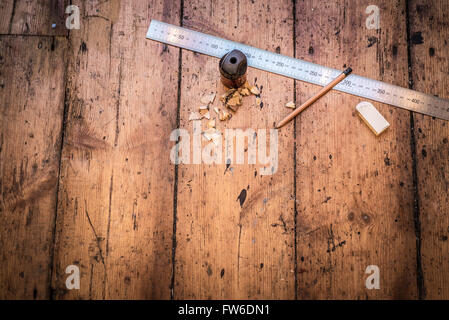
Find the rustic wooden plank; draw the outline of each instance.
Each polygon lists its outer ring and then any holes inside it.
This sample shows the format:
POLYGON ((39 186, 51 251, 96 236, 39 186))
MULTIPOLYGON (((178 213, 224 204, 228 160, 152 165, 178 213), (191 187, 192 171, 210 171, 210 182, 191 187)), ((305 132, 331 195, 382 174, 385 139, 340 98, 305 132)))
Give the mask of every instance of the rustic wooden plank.
POLYGON ((5 0, 0 5, 0 15, 3 19, 0 22, 0 34, 43 35, 57 35, 64 36, 68 34, 68 30, 65 24, 66 19, 69 15, 65 13, 66 7, 71 4, 69 0, 34 1, 24 0, 5 0))
POLYGON ((14 5, 14 0, 7 0, 0 2, 0 15, 2 18, 0 21, 0 33, 2 34, 6 34, 9 32, 9 28, 11 21, 12 14, 14 5))
MULTIPOLYGON (((303 112, 297 120, 297 212, 298 297, 306 299, 327 299, 416 298, 416 261, 413 212, 412 158, 410 148, 410 124, 408 111, 377 103, 373 103, 392 125, 381 137, 376 137, 356 115, 355 106, 364 99, 336 92, 331 92, 314 105, 303 112), (380 269, 380 290, 367 290, 365 286, 367 275, 365 271, 368 265, 377 265, 380 269)), ((324 4, 320 1, 297 2, 296 13, 297 57, 342 70, 350 65, 357 74, 407 87, 407 53, 405 7, 405 1, 358 1, 356 6, 351 0, 324 4), (368 15, 364 12, 369 5, 376 5, 380 8, 381 26, 380 30, 366 29, 365 24, 368 15)), ((297 82, 297 101, 302 102, 318 91, 318 87, 297 82)))
MULTIPOLYGON (((421 224, 421 257, 423 272, 423 297, 430 299, 449 299, 449 276, 447 272, 449 265, 447 258, 449 247, 448 237, 449 233, 449 160, 449 122, 425 116, 413 114, 416 160, 418 213, 421 224)), ((449 2, 444 0, 434 1, 414 1, 409 2, 411 54, 413 89, 435 95, 449 100, 449 2)))
POLYGON ((64 88, 65 54, 67 42, 65 39, 32 37, 19 37, 1 36, 0 41, 0 179, 0 299, 48 299, 50 295, 50 280, 54 222, 56 210, 56 200, 61 138, 61 132, 64 102, 64 88))
POLYGON ((75 54, 70 58, 68 92, 68 113, 62 160, 58 209, 57 236, 53 285, 55 289, 55 298, 62 299, 81 298, 85 299, 132 298, 170 298, 173 215, 173 189, 174 167, 169 160, 169 134, 176 126, 176 99, 178 76, 178 50, 144 39, 151 18, 174 23, 179 21, 179 2, 156 1, 149 4, 127 1, 91 1, 79 5, 84 13, 80 30, 70 34, 70 44, 75 54), (81 275, 80 290, 67 290, 65 286, 65 268, 72 264, 80 267, 81 275))
MULTIPOLYGON (((293 157, 294 139, 292 127, 286 128, 279 133, 278 170, 272 175, 260 175, 261 164, 249 164, 246 157, 243 164, 235 164, 235 154, 233 163, 226 169, 226 158, 219 164, 179 164, 177 207, 177 220, 174 298, 179 299, 240 299, 293 299, 295 295, 294 262, 294 168, 293 157)), ((226 2, 209 2, 199 1, 185 2, 183 21, 184 26, 272 51, 293 56, 293 14, 291 1, 282 1, 272 4, 268 1, 244 2, 239 0, 226 2)), ((279 120, 290 111, 283 104, 294 99, 293 80, 249 68, 247 80, 258 85, 262 92, 263 108, 255 107, 255 96, 246 97, 242 106, 229 122, 220 122, 217 118, 217 128, 223 133, 225 128, 255 129, 271 129, 275 121, 279 120)), ((188 121, 190 113, 201 105, 200 98, 206 93, 217 90, 221 95, 224 91, 219 79, 218 60, 183 50, 182 57, 182 83, 180 125, 193 137, 192 122, 188 121)), ((222 107, 217 96, 213 106, 222 107)), ((215 113, 211 109, 211 115, 216 118, 215 113)), ((207 145, 203 140, 203 147, 207 145)))

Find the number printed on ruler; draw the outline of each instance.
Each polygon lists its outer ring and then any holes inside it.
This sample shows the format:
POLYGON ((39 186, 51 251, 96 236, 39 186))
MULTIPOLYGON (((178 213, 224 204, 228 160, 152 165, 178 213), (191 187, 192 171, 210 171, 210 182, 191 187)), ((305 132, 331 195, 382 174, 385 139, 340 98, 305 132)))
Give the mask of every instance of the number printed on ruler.
MULTIPOLYGON (((246 45, 199 32, 165 23, 156 20, 152 20, 146 36, 149 39, 176 46, 185 49, 219 58, 233 49, 237 49, 243 52, 247 57, 249 66, 266 71, 315 84, 324 86, 341 73, 342 71, 260 49, 246 45)), ((442 119, 449 120, 449 101, 426 94, 379 81, 352 74, 333 88, 336 90, 413 111, 442 119)))

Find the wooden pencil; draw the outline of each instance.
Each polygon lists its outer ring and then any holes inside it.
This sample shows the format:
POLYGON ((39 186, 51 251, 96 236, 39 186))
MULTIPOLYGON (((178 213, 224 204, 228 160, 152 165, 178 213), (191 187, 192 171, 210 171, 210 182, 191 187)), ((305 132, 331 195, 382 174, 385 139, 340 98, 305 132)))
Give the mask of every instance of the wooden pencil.
POLYGON ((310 98, 299 107, 296 109, 290 114, 276 125, 276 129, 278 129, 282 127, 289 122, 300 113, 319 99, 345 78, 352 72, 352 68, 348 68, 344 71, 337 77, 324 87, 314 96, 310 98))

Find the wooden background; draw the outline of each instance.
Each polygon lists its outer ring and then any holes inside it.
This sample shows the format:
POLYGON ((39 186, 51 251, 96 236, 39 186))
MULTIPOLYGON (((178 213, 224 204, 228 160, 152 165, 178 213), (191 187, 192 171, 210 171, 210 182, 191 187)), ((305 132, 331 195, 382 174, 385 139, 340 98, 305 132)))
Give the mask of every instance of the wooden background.
MULTIPOLYGON (((260 176, 255 165, 207 165, 174 165, 169 161, 171 131, 179 126, 192 131, 188 116, 198 105, 201 95, 211 89, 221 90, 215 59, 144 39, 151 19, 156 19, 339 69, 351 66, 355 73, 449 99, 449 2, 445 0, 345 0, 337 1, 303 0, 159 1, 70 0, 81 9, 80 30, 65 29, 67 1, 4 0, 0 7, 0 298, 9 299, 449 299, 449 122, 374 102, 391 126, 385 134, 376 138, 354 113, 360 98, 332 91, 279 132, 279 169, 273 176, 260 176), (380 267, 380 290, 365 289, 365 269, 369 264, 380 267), (380 8, 381 29, 367 30, 365 7, 374 4, 380 8), (80 266, 80 290, 66 290, 66 267, 70 265, 80 266), (248 195, 241 207, 237 198, 244 188, 248 195)), ((299 104, 318 91, 319 87, 250 68, 247 78, 262 89, 263 109, 257 109, 249 97, 231 121, 219 124, 218 128, 269 128, 290 111, 282 105, 293 99, 299 104)))

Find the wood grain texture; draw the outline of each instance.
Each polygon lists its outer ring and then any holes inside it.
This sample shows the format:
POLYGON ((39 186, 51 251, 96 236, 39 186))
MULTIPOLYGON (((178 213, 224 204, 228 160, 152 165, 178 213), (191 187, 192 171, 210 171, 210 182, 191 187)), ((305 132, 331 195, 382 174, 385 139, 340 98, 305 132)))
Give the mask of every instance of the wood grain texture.
POLYGON ((64 103, 64 60, 67 41, 62 39, 32 37, 34 38, 1 36, 0 43, 0 223, 0 299, 48 299, 50 295, 49 283, 52 261, 52 250, 60 151, 62 119, 64 103))
POLYGON ((2 19, 0 19, 0 33, 3 34, 7 34, 9 31, 14 4, 14 0, 5 0, 0 2, 0 17, 2 17, 2 19))
MULTIPOLYGON (((332 91, 297 118, 297 205, 298 297, 305 299, 387 299, 416 298, 416 260, 413 215, 413 191, 409 112, 400 109, 374 102, 375 106, 392 126, 380 137, 376 137, 356 115, 355 107, 363 99, 332 91), (366 290, 365 281, 368 276, 365 272, 368 265, 377 265, 380 269, 380 290, 366 290)), ((405 1, 358 1, 356 5, 351 0, 324 4, 320 1, 300 1, 296 8, 297 57, 341 70, 352 66, 353 73, 407 87, 407 55, 405 1), (381 15, 381 29, 369 30, 364 26, 368 16, 365 12, 367 5, 378 5, 381 15)), ((319 87, 297 82, 297 101, 301 103, 318 91, 319 87)))
MULTIPOLYGON (((449 2, 444 0, 279 1, 161 1, 3 0, 0 7, 0 299, 401 299, 406 298, 449 299, 448 253, 449 221, 449 123, 371 101, 392 126, 377 138, 356 114, 355 106, 364 99, 331 91, 279 131, 278 169, 273 175, 260 176, 261 163, 249 164, 247 141, 244 164, 226 165, 226 156, 220 164, 173 164, 169 158, 174 143, 169 134, 179 126, 193 136, 190 112, 196 110, 204 93, 219 91, 213 106, 221 107, 218 96, 225 91, 220 82, 217 59, 144 39, 151 18, 204 32, 338 69, 353 68, 354 73, 449 99, 449 2), (71 3, 80 7, 82 29, 69 31, 65 27, 65 7, 71 3), (381 278, 379 291, 365 289, 367 265, 378 265, 381 278), (367 5, 379 6, 381 30, 368 30, 365 25, 367 5), (81 272, 80 290, 66 290, 68 265, 77 265, 81 272)), ((217 121, 217 129, 268 129, 292 111, 283 105, 294 98, 298 106, 319 91, 320 87, 250 68, 247 79, 261 89, 262 109, 255 106, 255 96, 245 97, 243 105, 228 123, 217 121)))
MULTIPOLYGON (((289 299, 295 298, 294 255, 294 169, 293 155, 294 139, 292 127, 286 127, 279 134, 279 167, 273 175, 260 176, 260 164, 248 164, 246 151, 244 164, 235 164, 235 156, 232 164, 226 169, 226 159, 218 165, 201 164, 179 165, 179 174, 177 204, 177 223, 174 298, 179 299, 289 299)), ((218 2, 191 1, 185 2, 183 22, 185 27, 230 39, 268 50, 293 56, 293 17, 290 1, 282 1, 275 4, 268 1, 240 1, 218 2)), ((248 79, 252 84, 256 83, 261 90, 262 108, 256 107, 254 96, 244 98, 243 104, 232 118, 224 124, 217 119, 217 128, 224 133, 224 128, 257 129, 272 129, 275 122, 287 115, 290 110, 284 107, 285 103, 294 99, 293 80, 249 68, 248 79)), ((188 121, 189 115, 201 105, 200 98, 206 93, 218 91, 218 95, 213 106, 221 107, 218 97, 225 91, 219 80, 218 60, 183 50, 182 61, 181 126, 193 136, 192 122, 188 121)))
MULTIPOLYGON (((423 272, 423 297, 430 299, 449 299, 449 262, 447 258, 449 250, 449 145, 449 122, 414 113, 414 135, 416 142, 416 166, 418 194, 418 211, 421 224, 421 256, 423 272)), ((433 1, 409 1, 411 59, 413 89, 430 94, 437 95, 442 98, 449 100, 449 2, 442 0, 433 1)))
POLYGON ((65 13, 66 7, 71 4, 69 0, 32 1, 26 0, 4 0, 0 5, 0 16, 4 17, 0 23, 0 33, 3 34, 41 35, 64 36, 68 34, 68 30, 65 25, 66 19, 69 15, 65 13))
POLYGON ((170 298, 173 214, 173 189, 174 167, 169 160, 169 135, 176 125, 176 97, 178 77, 178 50, 144 39, 149 22, 153 18, 175 23, 179 20, 179 3, 160 1, 150 3, 122 1, 90 1, 78 4, 84 13, 81 30, 70 34, 70 44, 73 54, 69 60, 68 107, 67 122, 62 159, 59 196, 55 261, 53 284, 55 291, 54 297, 60 299, 116 299, 170 298), (81 267, 81 290, 67 290, 65 286, 65 268, 72 264, 81 267))

